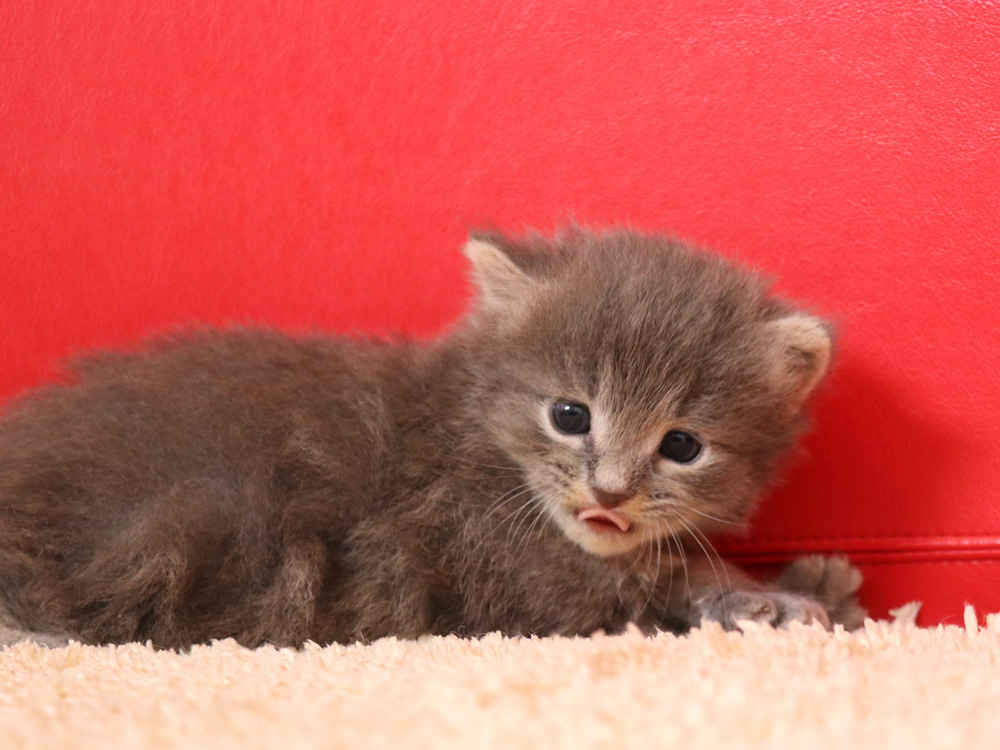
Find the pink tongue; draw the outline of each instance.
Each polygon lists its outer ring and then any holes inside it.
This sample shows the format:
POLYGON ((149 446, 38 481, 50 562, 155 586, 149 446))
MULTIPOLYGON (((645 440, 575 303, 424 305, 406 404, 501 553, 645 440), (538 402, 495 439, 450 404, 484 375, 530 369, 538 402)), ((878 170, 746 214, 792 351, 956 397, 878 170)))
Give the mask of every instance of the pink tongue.
POLYGON ((584 522, 590 520, 607 522, 615 526, 622 532, 627 532, 630 527, 630 521, 615 511, 604 508, 600 506, 592 506, 581 510, 578 514, 577 521, 584 522))

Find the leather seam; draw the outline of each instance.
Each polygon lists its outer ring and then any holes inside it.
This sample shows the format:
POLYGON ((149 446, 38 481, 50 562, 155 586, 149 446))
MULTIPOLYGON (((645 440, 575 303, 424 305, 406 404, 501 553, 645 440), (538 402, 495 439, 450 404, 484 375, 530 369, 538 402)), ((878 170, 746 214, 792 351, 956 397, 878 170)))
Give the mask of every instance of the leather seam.
POLYGON ((811 537, 798 537, 784 538, 776 537, 764 539, 757 538, 752 541, 730 540, 721 543, 727 543, 734 547, 744 546, 748 548, 761 545, 828 544, 868 542, 882 542, 926 540, 936 547, 944 547, 948 546, 965 547, 972 545, 983 546, 990 544, 1000 546, 1000 535, 948 535, 942 536, 926 534, 922 535, 887 535, 865 536, 811 537))
MULTIPOLYGON (((884 556, 885 559, 867 559, 857 564, 866 566, 873 565, 889 566, 926 565, 930 564, 939 565, 993 565, 1000 566, 1000 559, 955 559, 951 558, 894 560, 889 556, 884 556)), ((795 559, 796 555, 792 554, 785 559, 779 560, 756 561, 752 559, 736 560, 744 565, 753 566, 757 565, 764 566, 784 565, 795 559)))

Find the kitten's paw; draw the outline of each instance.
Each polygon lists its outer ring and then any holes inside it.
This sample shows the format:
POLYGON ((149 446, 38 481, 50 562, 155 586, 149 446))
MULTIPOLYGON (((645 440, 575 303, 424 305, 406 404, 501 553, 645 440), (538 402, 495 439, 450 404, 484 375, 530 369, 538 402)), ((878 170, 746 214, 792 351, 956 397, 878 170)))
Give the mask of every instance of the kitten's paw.
POLYGON ((845 558, 813 555, 798 559, 787 567, 775 584, 779 589, 813 597, 825 607, 832 623, 842 625, 849 631, 862 625, 867 612, 857 601, 856 594, 862 582, 862 573, 845 558))
POLYGON ((809 624, 817 622, 830 630, 831 624, 826 609, 822 604, 810 597, 794 593, 746 590, 721 593, 696 605, 702 621, 710 620, 721 623, 726 630, 736 630, 740 621, 751 621, 785 629, 793 620, 809 624))

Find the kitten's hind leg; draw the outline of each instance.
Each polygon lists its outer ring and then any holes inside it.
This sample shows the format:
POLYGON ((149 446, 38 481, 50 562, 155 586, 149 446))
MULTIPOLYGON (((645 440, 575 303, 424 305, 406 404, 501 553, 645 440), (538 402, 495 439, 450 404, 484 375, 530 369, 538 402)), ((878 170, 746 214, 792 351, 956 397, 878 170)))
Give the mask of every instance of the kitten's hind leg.
POLYGON ((0 625, 0 649, 4 646, 10 646, 24 642, 29 642, 50 648, 59 648, 68 645, 71 640, 67 637, 49 633, 43 633, 26 631, 9 628, 0 625))
POLYGON ((69 638, 56 634, 30 631, 23 628, 13 617, 2 603, 0 603, 0 647, 12 645, 26 641, 51 648, 55 648, 68 645, 69 638))

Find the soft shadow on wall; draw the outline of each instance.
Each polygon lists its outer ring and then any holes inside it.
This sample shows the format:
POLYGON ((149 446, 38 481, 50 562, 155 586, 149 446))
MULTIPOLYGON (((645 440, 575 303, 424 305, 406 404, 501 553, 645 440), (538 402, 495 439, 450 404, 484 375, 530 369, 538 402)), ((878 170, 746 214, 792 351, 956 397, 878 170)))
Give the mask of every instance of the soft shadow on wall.
POLYGON ((976 602, 984 614, 1000 608, 1000 535, 968 533, 995 512, 991 496, 959 497, 950 489, 981 470, 985 450, 953 423, 923 404, 902 400, 892 372, 876 370, 847 352, 841 351, 841 360, 814 404, 812 430, 774 488, 764 497, 747 534, 720 539, 720 547, 728 558, 764 578, 775 576, 782 566, 798 556, 815 553, 846 556, 866 574, 860 597, 874 617, 888 617, 889 610, 910 601, 923 601, 919 622, 929 625, 944 621, 960 621, 964 603, 976 602))

